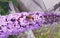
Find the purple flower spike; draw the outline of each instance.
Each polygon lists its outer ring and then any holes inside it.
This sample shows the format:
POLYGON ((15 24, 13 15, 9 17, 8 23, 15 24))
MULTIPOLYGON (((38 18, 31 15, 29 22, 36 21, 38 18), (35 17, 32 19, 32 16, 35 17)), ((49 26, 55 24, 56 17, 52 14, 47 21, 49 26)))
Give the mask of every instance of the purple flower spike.
POLYGON ((39 12, 32 12, 26 13, 28 12, 23 12, 21 13, 17 13, 11 14, 4 16, 0 16, 0 38, 6 38, 10 35, 17 35, 21 33, 26 31, 27 30, 31 29, 32 30, 36 30, 42 27, 42 24, 51 24, 55 22, 59 22, 60 20, 60 15, 55 14, 51 13, 48 14, 47 12, 46 14, 39 12))
POLYGON ((42 16, 44 14, 40 12, 30 12, 30 13, 27 13, 27 12, 22 12, 22 13, 14 13, 14 14, 10 14, 5 16, 0 16, 0 35, 1 37, 0 38, 6 38, 6 36, 9 36, 9 35, 17 35, 20 34, 20 33, 25 31, 29 29, 34 30, 34 29, 39 29, 42 26, 43 23, 43 20, 44 20, 42 16), (1 36, 2 35, 2 36, 1 36))
POLYGON ((42 16, 45 18, 44 24, 52 24, 56 22, 56 23, 59 22, 60 22, 60 15, 52 13, 47 13, 42 16))

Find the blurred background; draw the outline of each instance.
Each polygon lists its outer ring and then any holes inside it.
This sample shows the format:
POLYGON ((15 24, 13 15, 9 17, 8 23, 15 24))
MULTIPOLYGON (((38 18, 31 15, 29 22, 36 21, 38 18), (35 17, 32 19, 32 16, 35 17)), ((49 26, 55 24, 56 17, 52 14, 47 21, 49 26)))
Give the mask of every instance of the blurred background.
MULTIPOLYGON (((54 13, 58 13, 56 14, 60 13, 60 0, 0 0, 0 14, 3 15, 7 15, 11 13, 15 13, 16 11, 16 13, 26 11, 24 12, 33 11, 40 11, 46 13, 47 12, 48 13, 53 12, 54 13)), ((35 38, 60 38, 60 23, 58 23, 54 24, 44 25, 43 26, 41 29, 35 30, 32 31, 34 35, 35 38)), ((24 33, 20 34, 20 35, 21 36, 11 35, 7 38, 26 38, 24 33)))

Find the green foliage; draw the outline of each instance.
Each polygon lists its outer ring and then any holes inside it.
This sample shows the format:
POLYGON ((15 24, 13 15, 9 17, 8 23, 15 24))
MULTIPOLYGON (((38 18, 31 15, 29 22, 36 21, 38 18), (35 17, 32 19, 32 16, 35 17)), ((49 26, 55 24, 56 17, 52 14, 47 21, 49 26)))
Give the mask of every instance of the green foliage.
POLYGON ((0 0, 2 2, 7 2, 9 0, 0 0))
MULTIPOLYGON (((9 11, 7 10, 11 9, 9 7, 8 0, 0 0, 0 14, 3 15, 9 14, 9 11)), ((16 0, 15 0, 11 0, 17 7, 18 5, 16 0)))
POLYGON ((48 28, 47 31, 45 30, 46 29, 46 27, 42 27, 42 30, 40 29, 40 30, 36 30, 36 31, 34 31, 35 33, 36 38, 60 38, 60 24, 58 24, 53 27, 54 29, 50 29, 48 28), (46 32, 45 31, 46 31, 46 32), (51 33, 52 33, 52 34, 51 33))
POLYGON ((17 6, 18 6, 18 4, 16 0, 12 0, 13 3, 17 6))
POLYGON ((10 10, 8 2, 1 2, 0 0, 0 14, 3 15, 9 14, 8 12, 9 8, 10 10))

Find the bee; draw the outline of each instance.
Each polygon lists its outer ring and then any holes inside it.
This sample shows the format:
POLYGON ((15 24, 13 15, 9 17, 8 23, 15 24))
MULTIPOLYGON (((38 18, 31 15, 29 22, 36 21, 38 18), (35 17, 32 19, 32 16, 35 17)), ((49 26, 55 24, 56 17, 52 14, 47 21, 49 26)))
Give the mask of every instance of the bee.
POLYGON ((31 21, 35 20, 34 19, 34 18, 31 14, 30 16, 26 16, 27 19, 31 21))

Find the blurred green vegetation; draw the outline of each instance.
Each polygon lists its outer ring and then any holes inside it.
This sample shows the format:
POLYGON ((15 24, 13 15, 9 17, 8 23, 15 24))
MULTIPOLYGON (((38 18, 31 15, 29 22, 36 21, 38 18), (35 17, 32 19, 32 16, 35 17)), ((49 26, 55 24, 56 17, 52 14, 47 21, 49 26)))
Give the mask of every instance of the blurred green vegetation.
POLYGON ((7 2, 9 0, 0 0, 2 2, 7 2))
POLYGON ((9 5, 8 2, 1 2, 0 0, 0 14, 3 15, 9 14, 8 9, 9 9, 9 5))
POLYGON ((13 3, 17 6, 18 6, 18 4, 16 0, 12 0, 13 3))
MULTIPOLYGON (((0 0, 0 13, 1 15, 5 15, 9 14, 9 10, 11 10, 9 7, 9 5, 8 0, 0 0)), ((17 6, 18 6, 17 2, 15 1, 17 0, 12 0, 13 3, 17 6)))
POLYGON ((34 33, 36 37, 37 38, 60 38, 60 24, 57 24, 56 26, 55 24, 53 28, 50 28, 50 26, 47 28, 43 26, 41 29, 37 30, 34 31, 34 33))

